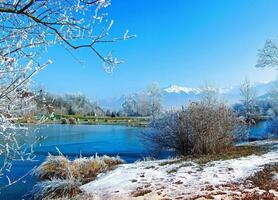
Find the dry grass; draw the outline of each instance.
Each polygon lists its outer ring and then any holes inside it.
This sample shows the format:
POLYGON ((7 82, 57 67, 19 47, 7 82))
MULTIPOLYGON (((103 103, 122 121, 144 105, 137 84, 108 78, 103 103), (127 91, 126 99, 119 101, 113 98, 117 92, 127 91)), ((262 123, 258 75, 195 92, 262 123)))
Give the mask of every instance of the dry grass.
POLYGON ((42 199, 48 199, 67 198, 71 198, 78 195, 82 193, 81 188, 80 190, 81 183, 73 179, 63 179, 65 180, 57 179, 54 179, 50 180, 44 181, 38 184, 34 187, 32 192, 35 196, 33 198, 37 200, 42 199))
POLYGON ((66 157, 62 155, 56 156, 50 155, 46 158, 48 159, 40 165, 35 171, 34 174, 41 180, 50 180, 54 178, 55 179, 66 179, 70 177, 71 175, 72 170, 71 167, 71 161, 66 158, 66 157))
POLYGON ((98 174, 103 173, 114 168, 116 166, 124 162, 118 157, 112 157, 104 156, 102 157, 96 156, 85 158, 87 157, 83 157, 70 161, 69 159, 62 155, 57 156, 49 155, 46 161, 41 164, 35 171, 34 173, 40 180, 65 179, 74 179, 78 180, 82 183, 85 183, 95 179, 98 174))
POLYGON ((91 199, 85 194, 83 194, 79 187, 83 184, 93 180, 97 177, 98 174, 106 172, 113 169, 118 165, 123 163, 124 161, 118 157, 112 157, 104 156, 100 157, 96 155, 96 156, 85 158, 87 157, 81 157, 71 161, 66 157, 61 154, 58 156, 49 155, 46 161, 41 164, 34 172, 34 175, 42 181, 33 188, 32 194, 34 194, 34 199, 83 199, 91 199))
POLYGON ((200 155, 196 154, 196 155, 185 156, 178 159, 163 162, 159 164, 161 166, 174 164, 181 163, 185 161, 192 161, 196 162, 200 164, 205 164, 211 161, 224 160, 234 159, 242 157, 246 157, 252 155, 261 155, 267 152, 267 147, 263 146, 256 146, 248 145, 246 146, 237 146, 230 149, 231 150, 224 151, 220 153, 214 154, 200 155))
POLYGON ((278 173, 278 163, 273 163, 275 164, 271 164, 264 167, 264 169, 258 172, 248 179, 252 182, 252 184, 261 189, 268 191, 272 189, 278 189, 278 180, 277 180, 273 178, 274 174, 274 173, 278 173))
POLYGON ((96 156, 96 157, 83 158, 79 158, 75 160, 71 163, 71 167, 72 167, 74 172, 76 173, 73 175, 79 177, 82 181, 84 183, 94 180, 97 175, 113 169, 116 166, 123 163, 123 159, 122 161, 119 157, 110 157, 106 156, 100 157, 96 156))

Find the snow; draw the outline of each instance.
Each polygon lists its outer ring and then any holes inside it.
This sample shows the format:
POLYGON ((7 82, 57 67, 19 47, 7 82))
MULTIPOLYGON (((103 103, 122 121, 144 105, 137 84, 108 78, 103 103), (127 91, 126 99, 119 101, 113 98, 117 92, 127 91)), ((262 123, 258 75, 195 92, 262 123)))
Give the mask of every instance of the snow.
MULTIPOLYGON (((171 86, 164 89, 165 92, 170 93, 177 93, 177 94, 181 93, 192 94, 190 93, 197 94, 201 94, 202 92, 202 88, 198 88, 184 87, 176 85, 171 85, 171 86)), ((232 88, 232 87, 230 88, 219 88, 219 93, 221 94, 225 94, 229 92, 232 88)), ((216 89, 214 88, 210 88, 212 91, 216 89)))
POLYGON ((202 165, 189 161, 178 162, 170 164, 165 164, 166 160, 137 162, 132 164, 124 164, 109 173, 101 175, 94 181, 82 186, 82 189, 86 192, 91 194, 97 199, 122 199, 120 200, 136 198, 131 196, 136 191, 144 191, 148 194, 137 198, 158 199, 162 197, 174 198, 181 196, 184 198, 192 198, 192 196, 203 195, 207 192, 206 187, 211 186, 217 186, 223 184, 240 182, 260 170, 261 170, 264 165, 278 162, 278 149, 274 149, 269 152, 261 156, 253 155, 236 159, 228 160, 213 161, 206 164, 202 165))
POLYGON ((179 93, 183 92, 189 94, 189 93, 193 93, 197 94, 201 93, 201 90, 197 88, 183 87, 175 85, 171 85, 170 87, 164 89, 166 92, 171 93, 179 93))

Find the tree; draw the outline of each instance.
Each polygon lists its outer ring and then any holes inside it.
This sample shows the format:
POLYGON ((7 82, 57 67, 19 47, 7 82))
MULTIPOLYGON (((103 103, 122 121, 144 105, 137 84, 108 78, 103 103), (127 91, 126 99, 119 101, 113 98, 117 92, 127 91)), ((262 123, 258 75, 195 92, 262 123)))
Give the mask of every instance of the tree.
POLYGON ((255 116, 256 114, 256 93, 255 89, 251 86, 250 81, 246 80, 245 81, 241 86, 240 89, 241 102, 243 106, 241 115, 242 114, 245 118, 251 118, 255 116))
POLYGON ((105 115, 110 117, 111 115, 111 111, 109 109, 107 110, 105 115))
POLYGON ((157 117, 161 114, 162 110, 162 102, 161 104, 162 97, 162 93, 160 88, 158 84, 153 84, 151 85, 141 92, 132 96, 131 95, 126 98, 124 103, 122 104, 123 110, 128 116, 152 116, 153 119, 157 117))
POLYGON ((263 48, 259 50, 258 55, 258 60, 256 66, 256 67, 260 68, 271 67, 278 67, 278 45, 276 40, 267 40, 263 48))
POLYGON ((210 84, 206 84, 205 86, 201 87, 201 100, 206 103, 209 104, 213 105, 219 102, 219 89, 210 84))
POLYGON ((148 101, 150 114, 152 117, 154 119, 160 115, 162 111, 162 103, 161 105, 162 97, 162 93, 160 88, 158 84, 152 84, 147 88, 146 92, 148 96, 148 101))
POLYGON ((117 111, 113 111, 111 114, 111 117, 114 118, 115 118, 117 113, 115 112, 117 111))
POLYGON ((147 95, 146 91, 143 91, 139 93, 138 98, 137 107, 137 111, 138 115, 143 116, 148 116, 150 114, 149 109, 148 95, 147 95))
POLYGON ((136 116, 138 114, 137 111, 137 103, 133 96, 129 95, 125 100, 123 104, 122 103, 123 111, 127 114, 125 115, 132 116, 136 116))
POLYGON ((122 63, 111 55, 111 53, 105 56, 97 50, 96 45, 101 43, 106 44, 121 40, 125 40, 134 36, 128 36, 128 30, 122 37, 110 37, 109 32, 114 22, 115 21, 106 19, 107 13, 103 12, 110 4, 110 0, 68 0, 60 1, 50 0, 46 1, 24 0, 5 0, 0 2, 0 21, 2 33, 1 44, 1 54, 2 59, 14 62, 19 58, 29 61, 31 60, 37 64, 37 52, 49 46, 57 43, 74 50, 84 48, 90 49, 94 53, 105 63, 105 68, 110 72, 116 65, 122 63))
MULTIPOLYGON (((107 44, 131 38, 127 30, 122 37, 112 37, 108 34, 113 24, 113 20, 108 20, 105 10, 110 4, 110 0, 64 0, 62 1, 50 0, 41 1, 37 0, 0 0, 0 29, 1 33, 0 44, 0 125, 0 139, 0 155, 5 159, 0 168, 0 177, 4 175, 3 171, 10 171, 12 160, 19 158, 22 160, 31 158, 30 154, 26 154, 26 146, 18 143, 16 139, 18 135, 13 122, 17 121, 18 113, 18 109, 28 109, 28 104, 36 95, 25 95, 28 93, 31 78, 37 73, 52 62, 43 58, 43 54, 49 46, 57 44, 62 45, 66 50, 70 51, 83 48, 90 50, 103 61, 105 70, 110 73, 121 61, 115 58, 109 52, 106 56, 97 49, 96 44, 107 44)), ((15 183, 6 174, 8 185, 15 183)))
POLYGON ((75 115, 75 113, 71 105, 68 110, 68 113, 66 114, 71 115, 75 115))

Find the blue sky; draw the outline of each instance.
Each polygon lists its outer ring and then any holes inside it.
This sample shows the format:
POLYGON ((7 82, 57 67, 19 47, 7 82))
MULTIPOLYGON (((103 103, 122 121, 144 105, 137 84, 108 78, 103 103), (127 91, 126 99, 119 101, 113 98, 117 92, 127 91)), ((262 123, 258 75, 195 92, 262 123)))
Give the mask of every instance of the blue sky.
POLYGON ((275 69, 255 69, 257 50, 263 46, 266 39, 275 38, 278 34, 278 1, 274 0, 151 0, 112 0, 112 4, 109 10, 109 17, 115 20, 112 30, 113 34, 122 35, 127 28, 138 37, 134 39, 100 47, 102 51, 107 52, 112 50, 115 56, 122 59, 126 62, 120 65, 112 74, 108 74, 104 71, 102 63, 94 54, 87 50, 82 50, 74 54, 86 63, 82 67, 69 53, 59 46, 51 47, 47 55, 53 60, 52 64, 34 78, 36 85, 42 86, 47 90, 54 93, 74 93, 79 92, 85 94, 94 100, 122 95, 140 90, 154 82, 159 83, 162 88, 172 84, 193 87, 197 87, 209 82, 221 87, 227 87, 240 84, 246 77, 253 82, 272 80, 278 73, 275 69))

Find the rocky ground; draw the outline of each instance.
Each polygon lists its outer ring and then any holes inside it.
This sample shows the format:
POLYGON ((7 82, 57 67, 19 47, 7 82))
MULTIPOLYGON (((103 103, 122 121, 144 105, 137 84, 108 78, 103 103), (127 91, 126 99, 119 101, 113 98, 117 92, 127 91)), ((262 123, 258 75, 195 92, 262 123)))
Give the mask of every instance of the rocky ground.
POLYGON ((151 199, 155 200, 180 199, 243 199, 247 200, 264 199, 278 199, 278 141, 266 141, 268 142, 251 143, 247 145, 256 146, 268 146, 267 151, 256 154, 230 159, 218 159, 213 161, 203 162, 193 159, 189 160, 177 159, 170 160, 150 161, 139 162, 131 164, 123 164, 116 169, 106 174, 100 175, 96 180, 82 186, 81 189, 86 193, 91 195, 95 199, 103 200, 110 199, 119 199, 123 200, 128 199, 151 199))

